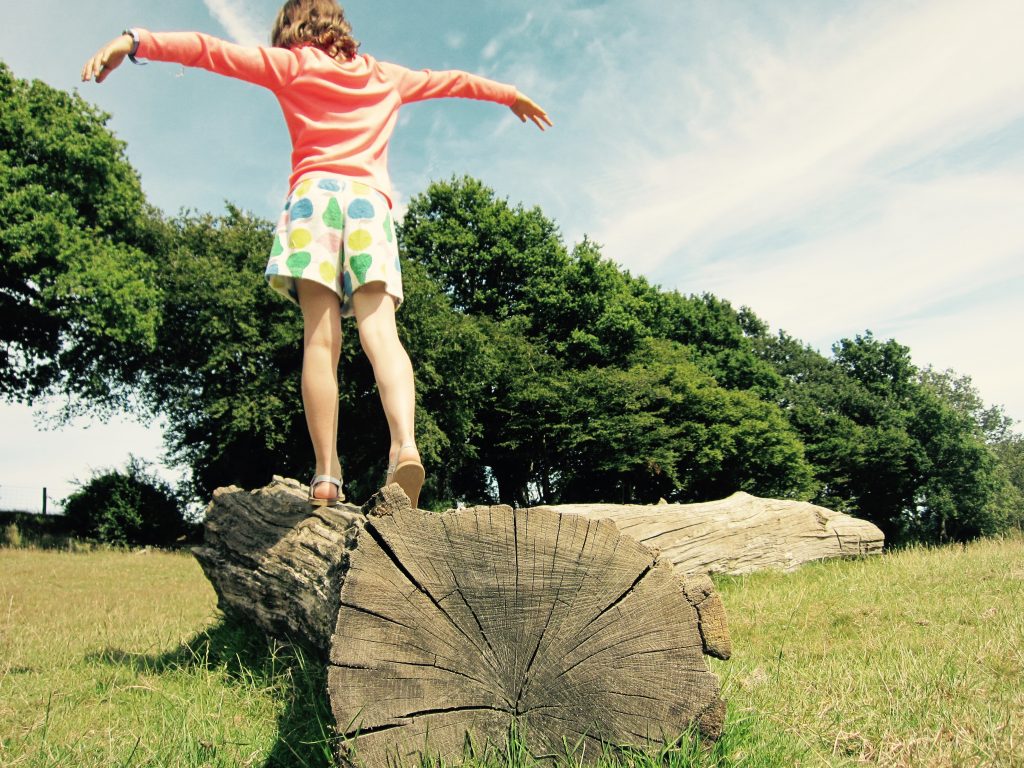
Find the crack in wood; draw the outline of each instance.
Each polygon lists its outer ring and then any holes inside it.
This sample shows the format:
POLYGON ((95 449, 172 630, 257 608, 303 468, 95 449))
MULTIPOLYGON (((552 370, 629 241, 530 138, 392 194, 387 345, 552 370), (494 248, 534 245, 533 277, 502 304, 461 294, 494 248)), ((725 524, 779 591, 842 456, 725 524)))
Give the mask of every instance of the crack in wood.
MULTIPOLYGON (((557 596, 561 594, 565 578, 565 574, 563 570, 555 594, 551 600, 551 606, 544 626, 541 631, 536 644, 522 676, 515 702, 515 713, 520 714, 520 704, 528 689, 530 680, 530 673, 540 648, 548 629, 557 604, 557 596)), ((551 567, 551 575, 554 576, 558 553, 558 544, 561 534, 563 517, 559 515, 555 540, 552 550, 551 567)))
POLYGON ((579 630, 581 632, 589 627, 595 622, 618 605, 632 593, 640 583, 655 567, 656 561, 652 560, 634 580, 630 586, 625 590, 614 600, 597 614, 579 630))
MULTIPOLYGON (((598 655, 620 644, 620 640, 616 638, 608 644, 601 647, 579 660, 558 674, 555 679, 559 679, 570 672, 577 667, 598 655)), ((648 636, 659 634, 663 631, 659 628, 656 628, 642 634, 632 636, 631 640, 636 641, 648 636)), ((592 638, 591 634, 584 642, 592 638)), ((584 643, 579 643, 578 647, 584 643)))
POLYGON ((483 658, 483 652, 459 624, 411 573, 400 560, 395 552, 374 525, 368 523, 364 529, 381 549, 397 570, 399 570, 409 583, 426 597, 448 621, 477 651, 483 658))
MULTIPOLYGON (((492 654, 492 658, 489 662, 493 672, 497 673, 498 655, 491 643, 487 633, 484 628, 474 608, 468 599, 461 585, 455 572, 450 563, 448 563, 448 567, 449 573, 455 585, 457 592, 461 598, 463 603, 469 611, 476 625, 485 644, 492 654)), ((441 527, 450 546, 455 550, 456 548, 444 519, 442 518, 441 523, 441 527)))
MULTIPOLYGON (((466 705, 420 710, 397 716, 395 720, 408 721, 422 717, 459 712, 469 712, 492 711, 511 716, 509 710, 486 705, 466 705)), ((408 726, 409 722, 392 722, 364 728, 359 728, 343 733, 343 739, 355 739, 366 735, 408 726)))

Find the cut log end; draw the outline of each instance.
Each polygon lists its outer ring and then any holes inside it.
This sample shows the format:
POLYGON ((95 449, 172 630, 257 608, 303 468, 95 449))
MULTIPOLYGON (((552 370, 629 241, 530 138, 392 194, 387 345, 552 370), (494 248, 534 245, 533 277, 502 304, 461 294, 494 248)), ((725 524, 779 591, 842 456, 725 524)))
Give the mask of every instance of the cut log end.
POLYGON ((505 506, 481 507, 436 514, 410 509, 407 497, 389 487, 382 490, 364 509, 368 516, 349 558, 330 655, 328 693, 347 757, 371 766, 417 762, 424 754, 457 761, 468 743, 502 745, 513 728, 536 756, 565 755, 565 744, 599 750, 605 743, 640 746, 662 745, 695 724, 709 738, 719 736, 724 708, 717 679, 709 670, 704 654, 729 655, 723 612, 716 613, 710 581, 689 585, 645 546, 621 534, 611 522, 539 509, 515 510, 505 506))

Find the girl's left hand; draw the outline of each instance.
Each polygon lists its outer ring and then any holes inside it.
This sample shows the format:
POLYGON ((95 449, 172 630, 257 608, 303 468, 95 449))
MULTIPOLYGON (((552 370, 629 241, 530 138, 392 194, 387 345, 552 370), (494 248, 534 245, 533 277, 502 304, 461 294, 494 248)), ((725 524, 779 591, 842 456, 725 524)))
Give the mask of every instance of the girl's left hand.
POLYGON ((528 97, 521 93, 517 93, 516 101, 510 107, 514 114, 524 123, 529 119, 533 121, 542 131, 545 130, 545 124, 550 127, 554 125, 545 111, 528 97))
POLYGON ((103 82, 110 73, 119 66, 130 52, 134 43, 132 36, 127 34, 123 34, 109 42, 87 61, 82 70, 81 79, 84 82, 94 78, 97 83, 103 82))

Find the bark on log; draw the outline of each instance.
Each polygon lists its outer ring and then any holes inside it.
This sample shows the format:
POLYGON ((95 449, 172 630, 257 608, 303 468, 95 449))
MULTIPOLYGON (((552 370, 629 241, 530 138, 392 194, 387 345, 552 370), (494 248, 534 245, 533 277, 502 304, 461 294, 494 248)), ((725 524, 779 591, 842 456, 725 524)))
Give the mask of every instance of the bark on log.
POLYGON ((681 574, 702 573, 742 574, 765 569, 793 570, 805 562, 830 558, 880 554, 883 548, 884 536, 880 529, 867 521, 805 502, 761 498, 739 492, 725 499, 711 502, 690 504, 629 505, 594 504, 584 505, 554 505, 547 508, 558 512, 583 515, 594 520, 610 519, 625 534, 661 552, 681 574))
POLYGON ((306 488, 294 480, 275 477, 272 483, 251 493, 235 486, 216 489, 205 514, 203 546, 192 549, 216 592, 221 610, 253 622, 272 637, 301 639, 326 657, 337 617, 341 581, 347 564, 348 550, 363 519, 358 507, 348 505, 335 509, 314 509, 306 502, 306 488))
POLYGON ((301 636, 327 654, 329 693, 339 732, 366 766, 416 762, 421 752, 459 760, 468 737, 477 745, 502 744, 513 723, 535 754, 562 754, 565 744, 595 748, 602 742, 643 745, 674 739, 691 724, 713 739, 720 734, 725 711, 716 677, 708 669, 705 654, 728 657, 729 647, 723 607, 706 575, 685 580, 651 550, 619 532, 611 522, 539 509, 480 507, 438 515, 413 509, 397 485, 383 489, 364 509, 310 510, 300 484, 278 478, 269 486, 251 494, 236 488, 218 489, 207 513, 207 540, 196 552, 226 611, 246 616, 273 635, 301 636))

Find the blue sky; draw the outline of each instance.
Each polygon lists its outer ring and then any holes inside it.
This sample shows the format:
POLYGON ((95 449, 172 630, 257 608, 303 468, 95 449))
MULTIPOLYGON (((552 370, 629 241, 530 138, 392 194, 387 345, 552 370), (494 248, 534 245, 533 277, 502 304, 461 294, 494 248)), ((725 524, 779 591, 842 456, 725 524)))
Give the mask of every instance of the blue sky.
MULTIPOLYGON (((826 352, 835 340, 867 330, 910 346, 916 362, 970 375, 988 403, 1004 404, 1013 417, 1024 420, 1024 368, 1017 338, 1024 326, 1024 51, 1019 43, 1024 7, 1018 0, 859 0, 855 2, 719 0, 562 0, 483 0, 437 3, 355 0, 344 5, 365 52, 412 67, 465 69, 516 85, 548 109, 556 126, 543 135, 496 105, 448 100, 403 108, 391 155, 392 175, 401 205, 433 179, 464 173, 477 176, 514 202, 539 206, 559 224, 569 244, 589 234, 613 260, 669 289, 716 293, 826 352)), ((78 91, 112 115, 110 126, 126 143, 150 200, 171 214, 182 208, 220 212, 226 199, 267 218, 276 216, 289 173, 287 135, 274 98, 255 87, 172 65, 125 66, 101 86, 76 82, 82 64, 95 48, 129 24, 160 30, 197 29, 249 44, 263 42, 278 7, 277 0, 77 1, 39 0, 5 9, 0 55, 18 75, 78 91)), ((65 485, 96 467, 123 465, 129 452, 155 459, 160 455, 159 430, 125 422, 41 431, 34 424, 47 410, 0 406, 0 485, 65 485)))

